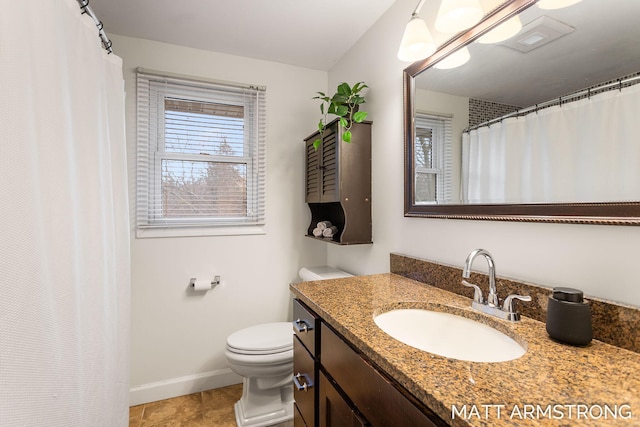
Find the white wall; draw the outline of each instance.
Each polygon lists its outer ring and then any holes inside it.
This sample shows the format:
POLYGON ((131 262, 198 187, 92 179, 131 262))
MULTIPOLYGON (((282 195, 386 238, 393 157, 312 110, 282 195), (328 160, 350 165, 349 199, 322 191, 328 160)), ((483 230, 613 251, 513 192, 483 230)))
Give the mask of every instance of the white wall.
POLYGON ((229 373, 224 355, 226 337, 235 330, 258 323, 290 320, 290 295, 287 284, 297 279, 297 271, 302 266, 325 264, 327 251, 323 244, 304 238, 310 216, 304 201, 304 138, 312 132, 317 121, 317 105, 310 100, 315 92, 326 90, 327 73, 323 72, 114 35, 114 50, 123 58, 127 95, 127 140, 129 157, 131 206, 135 207, 135 68, 139 67, 208 78, 267 86, 267 225, 265 235, 205 237, 132 239, 132 316, 131 405, 237 382, 239 378, 229 373), (223 284, 202 296, 186 291, 190 277, 208 278, 215 274, 221 275, 223 284))
POLYGON ((550 286, 568 286, 582 289, 589 295, 640 306, 640 288, 635 267, 640 239, 640 227, 474 221, 403 218, 403 176, 402 71, 408 64, 396 60, 396 54, 404 28, 415 6, 415 0, 397 0, 391 8, 329 73, 329 87, 333 88, 341 81, 354 82, 364 80, 370 87, 364 110, 369 111, 373 126, 373 180, 372 197, 373 219, 373 245, 356 247, 328 247, 328 263, 359 274, 389 271, 389 252, 400 252, 461 267, 469 251, 481 246, 494 254, 498 275, 550 286))

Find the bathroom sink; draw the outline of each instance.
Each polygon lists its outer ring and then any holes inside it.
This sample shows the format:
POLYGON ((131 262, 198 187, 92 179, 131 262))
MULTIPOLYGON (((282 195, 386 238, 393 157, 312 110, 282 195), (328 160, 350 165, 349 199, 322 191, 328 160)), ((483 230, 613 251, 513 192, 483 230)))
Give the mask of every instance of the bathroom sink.
POLYGON ((448 313, 421 309, 397 309, 375 316, 374 321, 383 331, 392 337, 406 344, 419 349, 442 356, 454 359, 477 362, 502 362, 516 359, 522 356, 526 350, 518 342, 501 332, 489 326, 464 317, 448 313))

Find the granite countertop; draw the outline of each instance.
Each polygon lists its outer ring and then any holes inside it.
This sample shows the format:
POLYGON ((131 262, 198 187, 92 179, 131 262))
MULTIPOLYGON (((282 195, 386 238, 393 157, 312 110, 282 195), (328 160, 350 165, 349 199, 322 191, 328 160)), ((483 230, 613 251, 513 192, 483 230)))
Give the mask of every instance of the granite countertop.
POLYGON ((504 321, 473 310, 468 298, 394 274, 374 275, 292 284, 290 290, 380 368, 446 421, 455 426, 569 426, 640 425, 640 354, 594 340, 587 347, 573 347, 552 341, 547 335, 544 323, 525 317, 519 322, 504 321), (470 362, 450 359, 413 348, 394 339, 377 327, 373 319, 375 315, 396 308, 422 308, 459 314, 490 325, 515 339, 527 348, 526 354, 515 360, 497 363, 470 362))

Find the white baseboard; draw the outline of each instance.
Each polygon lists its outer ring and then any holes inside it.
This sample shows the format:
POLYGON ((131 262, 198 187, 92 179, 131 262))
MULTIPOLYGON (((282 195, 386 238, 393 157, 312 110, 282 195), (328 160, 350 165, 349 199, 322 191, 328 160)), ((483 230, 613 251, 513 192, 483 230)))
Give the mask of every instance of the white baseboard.
POLYGON ((242 377, 236 374, 229 369, 224 369, 209 372, 141 385, 130 389, 130 406, 133 406, 156 401, 190 394, 198 392, 240 383, 242 382, 242 377))

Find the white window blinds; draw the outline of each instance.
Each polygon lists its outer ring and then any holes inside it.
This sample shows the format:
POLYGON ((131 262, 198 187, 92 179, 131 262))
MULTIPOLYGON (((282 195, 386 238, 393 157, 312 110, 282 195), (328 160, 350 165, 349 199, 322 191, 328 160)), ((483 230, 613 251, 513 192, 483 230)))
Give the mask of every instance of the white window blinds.
POLYGON ((431 204, 451 202, 452 198, 452 179, 451 174, 452 164, 452 119, 448 117, 416 113, 415 122, 414 155, 415 185, 414 204, 431 204))
POLYGON ((263 225, 265 212, 265 178, 266 169, 265 142, 265 92, 263 88, 245 87, 162 76, 138 69, 137 81, 137 229, 248 226, 263 225))

